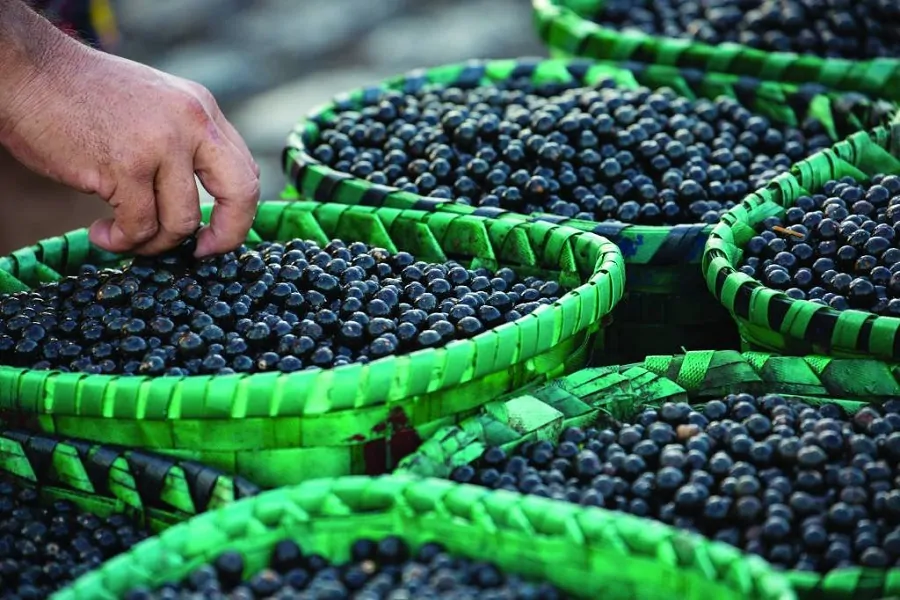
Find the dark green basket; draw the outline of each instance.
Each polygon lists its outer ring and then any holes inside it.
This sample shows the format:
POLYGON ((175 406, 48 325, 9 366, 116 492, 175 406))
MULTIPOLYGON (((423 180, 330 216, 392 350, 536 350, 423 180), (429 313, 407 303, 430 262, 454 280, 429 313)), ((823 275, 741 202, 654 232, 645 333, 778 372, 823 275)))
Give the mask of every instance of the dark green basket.
MULTIPOLYGON (((444 261, 451 258, 476 267, 511 266, 524 275, 552 276, 572 290, 555 302, 515 321, 446 346, 336 368, 247 375, 172 377, 90 375, 0 367, 0 410, 16 413, 33 428, 194 458, 269 486, 295 483, 312 477, 382 473, 418 445, 420 427, 432 422, 460 418, 489 400, 531 381, 558 376, 586 365, 595 338, 602 343, 602 322, 624 293, 624 267, 617 247, 599 236, 549 224, 506 223, 481 217, 299 202, 267 202, 260 204, 249 242, 300 237, 324 243, 333 238, 367 242, 394 251, 405 250, 424 260, 444 261)), ((13 290, 56 279, 86 263, 116 264, 116 258, 90 246, 86 230, 78 230, 0 258, 0 289, 13 290)))
POLYGON ((582 57, 615 61, 635 61, 751 76, 763 79, 790 82, 816 82, 838 89, 868 93, 885 98, 900 99, 900 58, 881 58, 862 61, 828 58, 784 52, 768 52, 733 43, 713 45, 682 39, 654 36, 634 31, 618 31, 590 21, 585 15, 596 14, 605 5, 605 0, 533 0, 535 26, 541 39, 550 46, 552 54, 562 57, 582 57))
MULTIPOLYGON (((486 85, 513 78, 530 78, 537 83, 578 81, 587 85, 610 77, 626 88, 668 86, 687 98, 714 98, 723 94, 737 99, 745 106, 780 123, 796 125, 809 116, 822 122, 834 140, 872 124, 886 121, 897 107, 889 103, 875 102, 826 91, 822 86, 800 86, 649 65, 614 66, 581 60, 520 59, 516 60, 476 61, 411 72, 388 80, 379 85, 345 93, 299 122, 290 136, 284 154, 284 166, 290 183, 284 194, 285 199, 303 198, 322 202, 417 209, 456 214, 470 214, 512 221, 522 218, 513 213, 495 208, 474 208, 441 199, 428 198, 376 184, 331 169, 314 159, 306 150, 316 141, 322 124, 333 118, 339 105, 360 103, 386 89, 414 91, 427 84, 467 86, 486 85)), ((738 335, 728 315, 714 299, 702 292, 703 284, 693 263, 698 263, 711 225, 651 226, 601 223, 541 215, 536 220, 558 223, 602 235, 620 246, 628 266, 628 294, 617 310, 616 318, 609 330, 611 354, 604 360, 619 363, 654 353, 679 352, 682 348, 739 347, 738 335)))
POLYGON ((135 585, 157 585, 180 578, 228 548, 244 553, 249 574, 263 567, 274 544, 284 538, 296 539, 306 552, 316 552, 337 561, 347 561, 352 540, 400 535, 414 547, 436 540, 454 554, 493 562, 503 569, 553 583, 578 598, 620 600, 707 600, 791 600, 795 597, 786 579, 758 557, 749 557, 728 546, 627 515, 502 492, 436 480, 420 480, 403 477, 348 477, 340 479, 308 481, 296 487, 274 490, 175 527, 108 562, 53 597, 57 600, 117 599, 135 585))
POLYGON ((45 501, 65 499, 98 516, 105 516, 118 512, 127 514, 152 531, 159 531, 203 512, 215 510, 240 499, 256 495, 260 488, 239 477, 233 477, 194 461, 175 459, 142 450, 95 444, 85 441, 10 429, 0 431, 0 477, 37 490, 45 501))
MULTIPOLYGON (((587 425, 604 416, 625 420, 643 406, 657 406, 665 402, 703 402, 740 392, 756 394, 776 393, 813 403, 836 402, 852 413, 871 401, 875 403, 900 396, 900 367, 874 360, 858 359, 838 359, 822 356, 788 357, 764 353, 727 351, 698 351, 679 356, 649 356, 643 363, 586 369, 545 385, 537 386, 485 405, 483 413, 438 431, 414 453, 402 461, 395 473, 447 478, 454 467, 472 462, 480 456, 487 446, 496 445, 511 449, 524 442, 537 439, 556 439, 565 427, 587 425)), ((900 568, 887 571, 858 568, 834 570, 824 576, 806 572, 787 572, 789 579, 801 598, 812 600, 850 600, 879 599, 900 593, 900 568)))
POLYGON ((805 300, 795 300, 736 270, 742 254, 742 248, 756 232, 757 228, 767 216, 781 215, 802 195, 816 192, 829 180, 849 176, 861 180, 878 173, 900 174, 900 123, 888 128, 878 128, 870 133, 860 132, 794 166, 790 172, 778 176, 766 187, 751 195, 724 216, 709 237, 702 264, 707 286, 736 319, 742 336, 749 348, 769 350, 792 354, 819 353, 840 356, 871 356, 891 360, 900 360, 900 318, 879 316, 858 310, 839 311, 805 300))

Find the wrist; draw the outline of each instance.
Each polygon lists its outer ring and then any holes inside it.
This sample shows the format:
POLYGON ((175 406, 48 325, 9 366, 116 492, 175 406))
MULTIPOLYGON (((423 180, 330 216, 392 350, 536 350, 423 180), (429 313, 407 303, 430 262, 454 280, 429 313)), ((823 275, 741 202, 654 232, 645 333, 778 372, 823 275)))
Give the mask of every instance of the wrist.
POLYGON ((89 49, 63 33, 19 0, 0 0, 0 80, 4 81, 0 89, 0 143, 5 143, 5 139, 19 120, 32 112, 36 105, 41 103, 53 87, 59 86, 68 75, 74 73, 70 68, 76 68, 82 54, 89 49))

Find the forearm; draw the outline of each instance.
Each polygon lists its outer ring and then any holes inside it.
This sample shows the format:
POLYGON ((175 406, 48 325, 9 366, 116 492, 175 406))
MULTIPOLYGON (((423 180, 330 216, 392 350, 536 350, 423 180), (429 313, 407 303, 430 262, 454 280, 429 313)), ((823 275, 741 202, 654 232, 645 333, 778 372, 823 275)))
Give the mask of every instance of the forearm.
POLYGON ((31 9, 21 0, 0 0, 0 132, 6 128, 19 110, 19 105, 27 102, 32 90, 40 88, 39 80, 53 78, 52 72, 60 61, 64 62, 73 53, 71 49, 80 45, 58 30, 48 21, 31 9))

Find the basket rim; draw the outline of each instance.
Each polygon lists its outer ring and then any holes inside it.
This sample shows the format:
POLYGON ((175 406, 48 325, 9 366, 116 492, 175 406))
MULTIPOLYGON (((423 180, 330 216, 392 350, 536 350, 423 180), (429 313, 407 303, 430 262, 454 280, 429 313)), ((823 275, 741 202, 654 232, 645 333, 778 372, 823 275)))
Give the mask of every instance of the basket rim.
MULTIPOLYGON (((279 530, 286 536, 297 540, 305 523, 337 520, 347 522, 379 515, 395 516, 388 528, 389 533, 408 539, 417 535, 439 541, 449 528, 484 527, 484 522, 492 522, 495 530, 521 536, 526 534, 517 523, 507 522, 487 508, 490 504, 510 510, 520 507, 521 515, 532 524, 530 533, 538 544, 554 540, 573 541, 571 529, 583 527, 592 533, 583 536, 583 548, 622 552, 611 548, 608 540, 623 535, 635 535, 638 530, 654 530, 654 539, 680 547, 684 553, 697 549, 703 554, 717 554, 717 562, 744 566, 744 575, 753 579, 752 587, 764 598, 792 600, 795 594, 786 577, 758 556, 749 555, 736 548, 644 519, 603 509, 566 504, 546 498, 527 497, 514 492, 496 491, 437 479, 386 475, 377 477, 356 476, 311 480, 298 485, 275 489, 174 526, 155 539, 146 541, 86 574, 53 596, 54 600, 73 599, 90 590, 112 594, 109 583, 120 589, 134 580, 119 576, 128 572, 140 579, 154 581, 162 571, 188 570, 185 558, 217 553, 237 541, 279 530), (189 542, 199 532, 209 533, 214 530, 221 532, 209 542, 189 542), (554 525, 560 522, 572 524, 564 529, 554 525), (437 527, 433 516, 440 516, 441 525, 437 527), (555 514, 553 519, 542 519, 545 514, 555 514)), ((741 578, 701 565, 688 567, 694 575, 732 588, 746 582, 741 578), (719 576, 711 578, 710 568, 719 576)), ((660 557, 653 544, 626 545, 629 557, 658 561, 660 557)), ((677 563, 678 559, 673 552, 668 559, 677 563)), ((501 538, 498 543, 511 544, 501 538)))
MULTIPOLYGON (((335 379, 346 373, 358 372, 365 378, 373 366, 392 365, 394 373, 409 367, 416 358, 435 357, 430 364, 444 364, 448 348, 475 348, 480 340, 504 327, 512 327, 540 317, 530 313, 513 322, 505 323, 467 339, 455 340, 441 347, 419 349, 409 353, 385 356, 366 364, 353 363, 327 369, 317 367, 290 373, 273 372, 221 375, 159 376, 113 374, 89 374, 32 369, 0 365, 0 381, 28 374, 41 374, 57 383, 62 380, 80 386, 89 382, 106 385, 119 381, 133 381, 147 387, 147 394, 154 389, 171 390, 182 382, 235 382, 235 390, 241 382, 251 383, 272 379, 270 387, 292 381, 305 381, 312 383, 324 373, 330 373, 335 379)), ((590 276, 583 276, 581 284, 569 290, 555 303, 547 306, 541 313, 560 310, 581 298, 602 298, 608 290, 614 295, 608 299, 611 311, 601 314, 587 327, 575 327, 568 337, 603 325, 603 318, 609 315, 624 295, 625 268, 621 253, 616 245, 599 235, 564 226, 545 223, 537 224, 521 221, 511 225, 523 231, 539 227, 547 240, 553 236, 565 236, 567 240, 582 238, 597 249, 597 261, 590 276)), ((307 201, 297 202, 274 200, 261 202, 257 210, 285 211, 290 210, 306 213, 317 211, 390 216, 394 222, 401 220, 422 223, 431 228, 428 219, 434 215, 426 211, 402 210, 393 208, 330 204, 307 201)), ((269 416, 309 416, 340 413, 361 408, 396 404, 397 400, 381 399, 350 408, 304 411, 300 415, 285 413, 269 416)), ((14 252, 39 248, 41 243, 60 239, 87 238, 87 229, 81 228, 14 252)), ((489 224, 492 219, 477 215, 461 214, 451 216, 456 221, 489 224)), ((538 352, 520 352, 515 364, 519 364, 553 350, 549 348, 538 352)), ((229 410, 228 414, 217 414, 216 418, 239 419, 230 412, 236 399, 232 397, 227 405, 220 403, 216 411, 229 410)), ((45 403, 38 403, 38 414, 69 414, 46 409, 45 403)), ((428 394, 448 389, 450 384, 443 381, 439 387, 429 386, 428 394)), ((152 420, 177 421, 187 417, 174 417, 168 413, 152 420)), ((465 384, 490 373, 476 377, 472 374, 452 385, 465 384)), ((77 416, 102 416, 103 408, 98 406, 96 415, 78 411, 77 416)), ((268 399, 256 394, 257 402, 266 403, 268 399)), ((205 219, 211 207, 204 207, 205 219)), ((200 419, 210 419, 204 414, 200 419)))
MULTIPOLYGON (((732 48, 739 51, 744 56, 760 60, 770 58, 779 63, 801 60, 810 65, 818 67, 827 63, 838 69, 864 65, 868 66, 883 65, 900 68, 900 58, 888 57, 879 57, 861 60, 842 58, 823 58, 815 54, 760 50, 743 44, 732 42, 725 42, 717 46, 706 43, 660 35, 653 35, 635 30, 628 32, 629 38, 643 40, 653 40, 662 51, 682 49, 687 41, 694 47, 710 53, 722 48, 732 48)), ((555 22, 564 29, 567 34, 573 37, 606 36, 618 36, 623 35, 618 30, 598 24, 586 18, 576 10, 565 4, 565 0, 532 0, 532 8, 536 14, 555 22), (577 32, 575 27, 566 22, 566 18, 576 18, 581 32, 577 32)))
MULTIPOLYGON (((874 329, 878 325, 900 328, 900 317, 884 316, 865 311, 850 309, 842 311, 804 299, 791 298, 781 291, 770 288, 760 281, 740 272, 727 253, 719 247, 723 234, 729 239, 737 226, 754 227, 762 221, 751 219, 751 210, 756 210, 755 215, 760 216, 760 208, 769 207, 783 212, 787 207, 769 198, 760 197, 758 191, 777 188, 779 182, 789 182, 790 186, 802 193, 807 193, 804 167, 822 160, 847 160, 847 156, 856 156, 849 148, 854 142, 873 143, 875 138, 880 137, 889 140, 900 141, 900 117, 889 127, 878 127, 868 131, 856 132, 831 147, 818 152, 794 164, 790 171, 779 174, 764 188, 747 196, 742 202, 726 212, 711 232, 704 249, 702 261, 702 273, 709 291, 732 315, 739 322, 745 322, 771 330, 766 314, 750 312, 747 317, 735 315, 731 307, 724 304, 721 292, 726 285, 745 285, 755 293, 759 290, 769 293, 789 310, 793 307, 801 307, 807 311, 812 311, 835 323, 852 323, 861 319, 870 323, 874 329)), ((900 354, 882 355, 863 348, 833 345, 831 350, 870 354, 877 359, 900 359, 900 354)), ((784 337, 794 337, 785 332, 784 337)))

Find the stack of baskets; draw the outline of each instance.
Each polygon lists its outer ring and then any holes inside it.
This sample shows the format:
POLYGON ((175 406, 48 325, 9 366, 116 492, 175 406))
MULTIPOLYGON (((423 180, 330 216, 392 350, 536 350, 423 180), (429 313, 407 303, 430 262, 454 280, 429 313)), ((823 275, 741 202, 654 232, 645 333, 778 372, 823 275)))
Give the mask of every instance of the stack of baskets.
MULTIPOLYGON (((834 308, 770 289, 739 268, 747 244, 766 224, 833 179, 900 173, 900 57, 858 61, 766 52, 729 44, 714 46, 609 29, 590 20, 605 5, 602 0, 534 0, 535 27, 555 58, 479 61, 419 70, 341 96, 299 121, 283 150, 288 186, 281 200, 261 203, 248 246, 293 238, 356 241, 434 262, 454 260, 470 267, 504 268, 557 280, 569 290, 551 305, 462 341, 356 364, 283 373, 188 376, 91 375, 0 366, 0 418, 28 433, 0 434, 0 471, 40 485, 49 497, 77 497, 101 514, 107 504, 136 510, 164 532, 101 566, 59 593, 58 598, 120 598, 131 588, 177 581, 229 548, 244 553, 247 576, 263 568, 274 544, 287 537, 335 561, 346 561, 352 540, 398 535, 415 548, 437 539, 453 554, 494 562, 503 569, 546 581, 577 598, 886 598, 900 594, 900 555, 883 569, 847 564, 822 572, 777 569, 756 556, 659 522, 611 510, 448 481, 455 469, 478 461, 487 447, 499 446, 508 453, 537 440, 556 441, 565 429, 630 420, 643 410, 671 403, 700 404, 732 394, 777 394, 815 406, 834 403, 849 414, 900 397, 900 318, 834 308), (727 96, 778 125, 817 120, 834 145, 795 164, 712 223, 657 226, 508 211, 415 194, 331 168, 316 158, 315 147, 338 113, 361 110, 388 91, 405 94, 430 86, 466 89, 511 81, 589 86, 611 78, 620 88, 669 88, 691 100, 727 96), (111 445, 119 454, 102 464, 121 464, 130 486, 97 486, 97 470, 80 465, 96 456, 91 444, 111 445), (172 457, 154 481, 142 481, 128 457, 139 450, 172 457), (272 490, 259 494, 241 477, 272 490)), ((41 241, 0 260, 0 292, 18 292, 77 273, 81 265, 116 266, 123 259, 92 248, 84 230, 41 241)))

